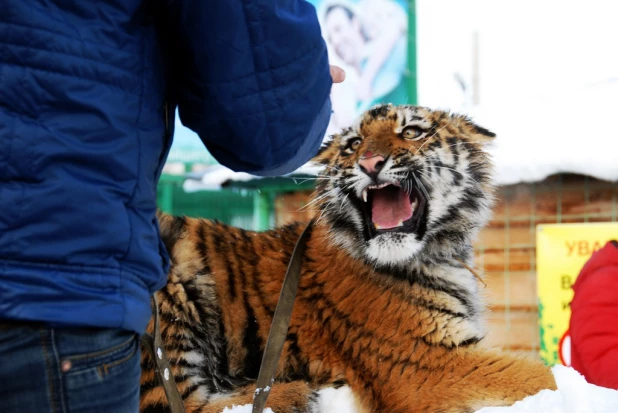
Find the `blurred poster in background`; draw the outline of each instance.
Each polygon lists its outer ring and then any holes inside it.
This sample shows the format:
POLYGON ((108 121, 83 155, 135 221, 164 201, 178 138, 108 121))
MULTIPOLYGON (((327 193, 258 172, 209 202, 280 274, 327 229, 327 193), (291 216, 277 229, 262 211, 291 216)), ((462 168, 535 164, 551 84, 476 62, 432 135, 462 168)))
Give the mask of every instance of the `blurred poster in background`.
POLYGON ((332 86, 331 95, 333 114, 326 136, 336 133, 342 129, 350 126, 361 113, 377 103, 387 103, 402 104, 408 103, 405 78, 407 62, 408 9, 406 0, 309 0, 316 8, 323 35, 327 45, 330 63, 342 67, 346 72, 346 79, 343 83, 332 86))
POLYGON ((569 329, 569 324, 571 312, 570 303, 573 297, 573 286, 581 270, 593 253, 604 247, 606 243, 615 238, 618 231, 618 223, 614 222, 595 223, 542 224, 537 226, 536 245, 537 289, 539 308, 540 352, 541 359, 548 365, 562 364, 567 366, 571 365, 571 349, 569 329))
MULTIPOLYGON (((415 103, 408 100, 406 85, 408 28, 408 9, 406 0, 307 0, 315 6, 322 31, 322 35, 327 45, 330 63, 342 67, 346 72, 346 81, 331 88, 331 97, 333 112, 326 136, 330 136, 351 125, 360 114, 377 103, 389 103, 398 104, 415 103)), ((180 174, 197 166, 218 165, 195 133, 182 125, 176 113, 176 129, 174 139, 165 169, 165 173, 180 174)))

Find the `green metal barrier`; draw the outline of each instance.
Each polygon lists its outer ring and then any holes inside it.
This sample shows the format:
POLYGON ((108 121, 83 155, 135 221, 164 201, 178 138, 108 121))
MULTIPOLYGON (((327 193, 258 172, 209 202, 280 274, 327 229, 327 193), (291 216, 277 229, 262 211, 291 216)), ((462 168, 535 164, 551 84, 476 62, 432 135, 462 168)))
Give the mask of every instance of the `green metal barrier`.
POLYGON ((160 180, 157 190, 157 204, 160 210, 170 214, 215 219, 231 225, 247 229, 254 229, 254 198, 252 192, 240 190, 216 190, 200 191, 189 193, 185 192, 183 188, 184 177, 163 175, 160 180))

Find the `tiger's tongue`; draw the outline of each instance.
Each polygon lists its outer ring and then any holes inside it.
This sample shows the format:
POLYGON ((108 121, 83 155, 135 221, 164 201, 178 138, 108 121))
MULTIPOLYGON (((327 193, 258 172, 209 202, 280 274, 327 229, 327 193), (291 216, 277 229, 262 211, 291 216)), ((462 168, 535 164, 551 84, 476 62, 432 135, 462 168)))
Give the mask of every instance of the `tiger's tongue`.
POLYGON ((372 221, 377 229, 388 229, 398 227, 403 222, 412 217, 413 211, 409 198, 406 192, 398 188, 387 187, 386 188, 373 191, 372 212, 372 221))

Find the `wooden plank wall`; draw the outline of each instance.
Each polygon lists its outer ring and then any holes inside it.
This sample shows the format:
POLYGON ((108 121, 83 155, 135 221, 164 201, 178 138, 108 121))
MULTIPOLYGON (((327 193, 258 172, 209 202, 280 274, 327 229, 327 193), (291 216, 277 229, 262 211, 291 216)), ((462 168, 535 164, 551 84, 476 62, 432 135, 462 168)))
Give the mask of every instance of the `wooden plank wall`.
MULTIPOLYGON (((481 232, 475 245, 476 267, 484 270, 487 287, 484 291, 489 309, 487 340, 492 344, 507 349, 525 353, 538 359, 539 335, 537 324, 536 274, 536 225, 547 223, 588 222, 601 222, 616 221, 618 206, 617 201, 618 193, 616 183, 601 181, 579 175, 555 175, 541 182, 500 187, 497 193, 497 201, 493 218, 488 227, 481 232)), ((280 225, 294 221, 308 221, 314 213, 311 208, 304 208, 312 192, 305 191, 278 195, 275 201, 276 224, 280 225)))
POLYGON ((539 183, 505 186, 500 188, 493 218, 488 227, 482 231, 475 245, 477 266, 484 269, 488 286, 487 296, 490 312, 488 341, 507 349, 520 351, 538 357, 539 343, 539 333, 537 325, 536 272, 536 226, 540 224, 579 222, 601 222, 616 221, 617 207, 617 194, 616 183, 605 182, 578 175, 565 174, 551 177, 539 183))

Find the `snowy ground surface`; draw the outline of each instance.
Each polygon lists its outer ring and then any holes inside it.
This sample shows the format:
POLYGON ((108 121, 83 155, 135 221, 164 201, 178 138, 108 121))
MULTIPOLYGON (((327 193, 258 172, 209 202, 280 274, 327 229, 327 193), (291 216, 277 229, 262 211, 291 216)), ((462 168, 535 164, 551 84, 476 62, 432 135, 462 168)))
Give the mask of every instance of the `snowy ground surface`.
POLYGON ((597 386, 587 383, 584 377, 572 368, 558 365, 552 368, 558 389, 557 391, 544 390, 536 395, 527 398, 509 407, 494 407, 481 409, 476 413, 618 413, 618 391, 597 386))
MULTIPOLYGON (((481 409, 476 413, 618 413, 618 391, 600 387, 587 383, 583 376, 571 368, 558 365, 552 368, 557 383, 558 391, 544 390, 537 394, 529 397, 509 407, 490 407, 481 409)), ((327 389, 321 391, 319 400, 321 413, 352 413, 356 411, 353 397, 349 388, 345 387, 337 390, 327 389)), ((226 409, 221 413, 251 413, 251 405, 244 405, 226 409)), ((266 409, 266 413, 272 413, 271 409, 266 409)))
MULTIPOLYGON (((319 413, 357 413, 358 409, 357 409, 355 400, 350 389, 346 386, 338 389, 328 388, 320 390, 318 399, 319 407, 319 413)), ((242 406, 235 406, 232 408, 227 408, 221 413, 252 413, 252 405, 244 405, 242 406)), ((271 409, 266 408, 263 413, 273 413, 271 409)))
MULTIPOLYGON (((235 406, 231 408, 225 408, 222 413, 252 413, 252 405, 243 405, 241 406, 235 406)), ((272 409, 267 408, 265 410, 264 408, 264 413, 273 413, 272 409)))

